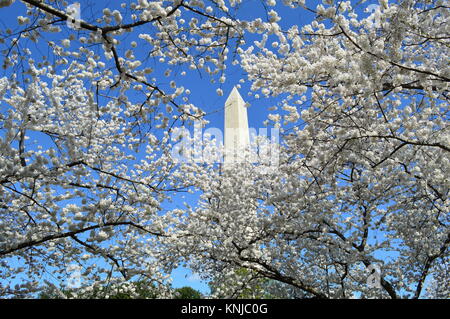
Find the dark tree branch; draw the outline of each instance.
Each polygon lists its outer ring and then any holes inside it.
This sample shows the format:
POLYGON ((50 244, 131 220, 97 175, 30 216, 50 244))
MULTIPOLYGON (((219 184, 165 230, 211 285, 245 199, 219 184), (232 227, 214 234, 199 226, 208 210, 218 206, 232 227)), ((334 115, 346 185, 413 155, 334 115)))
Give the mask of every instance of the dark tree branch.
POLYGON ((40 239, 27 241, 17 245, 15 247, 7 249, 0 251, 0 256, 6 255, 16 251, 42 244, 48 241, 70 237, 82 233, 92 230, 98 229, 110 226, 131 226, 138 229, 150 234, 157 236, 167 236, 163 234, 151 231, 142 226, 141 226, 129 221, 125 222, 108 222, 101 225, 95 225, 83 228, 78 230, 62 233, 55 234, 46 236, 40 239))

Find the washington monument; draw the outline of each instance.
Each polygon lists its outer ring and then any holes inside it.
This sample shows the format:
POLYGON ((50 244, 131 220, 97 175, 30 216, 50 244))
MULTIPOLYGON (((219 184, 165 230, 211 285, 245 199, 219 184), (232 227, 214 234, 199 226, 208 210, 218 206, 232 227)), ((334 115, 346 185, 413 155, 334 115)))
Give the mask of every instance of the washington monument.
POLYGON ((224 149, 225 149, 224 156, 224 164, 228 165, 232 163, 236 163, 242 161, 245 153, 245 149, 249 147, 250 143, 249 129, 248 125, 247 108, 243 99, 235 86, 231 92, 225 103, 225 115, 224 126, 225 134, 224 149))

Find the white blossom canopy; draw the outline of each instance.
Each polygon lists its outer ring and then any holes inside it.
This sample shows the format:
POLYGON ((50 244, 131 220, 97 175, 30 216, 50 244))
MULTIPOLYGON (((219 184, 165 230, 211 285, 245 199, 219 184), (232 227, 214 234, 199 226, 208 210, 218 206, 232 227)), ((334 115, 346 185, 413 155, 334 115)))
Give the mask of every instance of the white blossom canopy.
MULTIPOLYGON (((431 280, 429 296, 448 299, 448 289, 435 288, 438 280, 448 288, 449 204, 450 171, 449 94, 449 6, 447 1, 408 0, 368 2, 364 1, 263 1, 266 11, 261 18, 239 10, 243 1, 202 0, 126 1, 115 8, 104 8, 74 21, 62 0, 23 0, 19 2, 0 0, 2 14, 14 7, 22 12, 15 26, 3 26, 0 35, 3 73, 0 77, 0 296, 31 297, 43 289, 43 280, 50 277, 60 280, 69 277, 74 265, 82 270, 82 294, 107 283, 131 289, 125 284, 139 276, 164 286, 169 272, 183 262, 214 283, 214 297, 237 297, 244 289, 268 290, 267 281, 274 296, 330 298, 387 297, 425 298, 426 283, 431 280), (205 121, 207 112, 190 102, 189 88, 178 84, 172 71, 176 66, 185 72, 201 72, 215 83, 227 81, 227 68, 234 62, 241 66, 255 97, 275 99, 279 104, 268 114, 267 124, 281 128, 278 166, 248 163, 222 170, 220 165, 190 162, 178 164, 171 155, 173 130, 194 121, 205 121), (164 205, 184 191, 201 191, 198 203, 167 212, 164 205), (380 268, 379 289, 367 285, 367 276, 375 264, 380 268), (307 25, 283 17, 290 12, 315 16, 307 25)), ((212 85, 220 96, 224 91, 212 85)))

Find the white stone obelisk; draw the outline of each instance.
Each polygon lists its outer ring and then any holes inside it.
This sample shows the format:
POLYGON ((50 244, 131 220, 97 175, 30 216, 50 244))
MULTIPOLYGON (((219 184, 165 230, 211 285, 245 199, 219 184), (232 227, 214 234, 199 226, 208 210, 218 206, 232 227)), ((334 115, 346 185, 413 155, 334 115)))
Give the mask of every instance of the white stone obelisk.
POLYGON ((224 163, 226 167, 229 164, 242 162, 245 157, 245 150, 249 147, 250 143, 249 129, 248 125, 247 108, 243 99, 235 86, 231 92, 225 103, 225 121, 224 128, 225 132, 224 151, 224 163))

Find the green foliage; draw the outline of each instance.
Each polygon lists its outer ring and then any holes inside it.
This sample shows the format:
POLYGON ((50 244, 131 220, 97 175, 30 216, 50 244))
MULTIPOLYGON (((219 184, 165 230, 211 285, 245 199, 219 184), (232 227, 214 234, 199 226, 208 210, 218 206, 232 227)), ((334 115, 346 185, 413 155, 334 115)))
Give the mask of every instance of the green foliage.
MULTIPOLYGON (((39 299, 60 299, 64 298, 63 295, 67 298, 88 299, 155 299, 161 297, 155 285, 146 281, 136 281, 131 284, 132 289, 126 290, 120 287, 98 287, 89 292, 84 292, 80 289, 60 289, 53 287, 47 286, 38 296, 39 299)), ((185 286, 185 287, 174 289, 174 299, 201 299, 202 297, 200 292, 190 287, 185 286)))
POLYGON ((202 299, 202 296, 200 292, 190 287, 186 286, 185 287, 177 288, 175 290, 175 295, 174 299, 202 299))
POLYGON ((123 292, 118 292, 109 296, 109 299, 154 299, 158 297, 158 293, 156 287, 152 284, 145 281, 137 281, 134 286, 135 286, 135 292, 134 296, 130 295, 129 293, 123 292))
POLYGON ((221 282, 225 279, 220 276, 210 282, 209 285, 213 296, 219 298, 253 299, 274 299, 278 297, 272 293, 270 287, 273 280, 259 276, 255 272, 245 268, 240 268, 235 271, 235 275, 232 281, 229 282, 227 291, 220 291, 219 293, 218 287, 222 286, 221 282))

